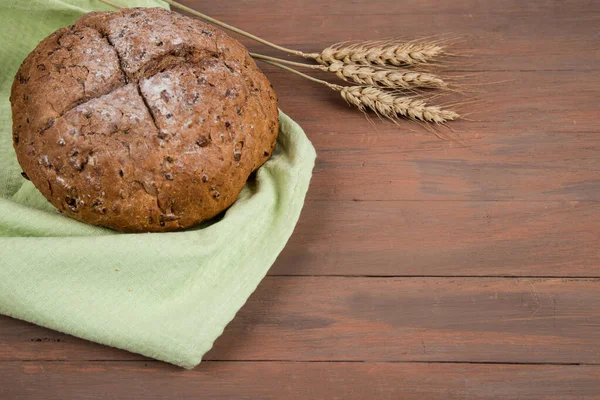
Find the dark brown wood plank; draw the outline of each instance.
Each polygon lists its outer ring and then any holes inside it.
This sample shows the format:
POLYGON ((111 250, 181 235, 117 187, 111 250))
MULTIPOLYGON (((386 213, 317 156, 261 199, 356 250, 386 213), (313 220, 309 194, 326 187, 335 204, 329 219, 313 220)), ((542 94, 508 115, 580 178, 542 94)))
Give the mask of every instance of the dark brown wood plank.
MULTIPOLYGON (((468 70, 597 70, 600 51, 597 45, 596 28, 600 23, 600 15, 595 1, 563 1, 526 2, 512 0, 481 3, 474 0, 443 2, 432 0, 407 3, 399 1, 337 1, 324 3, 317 0, 304 0, 300 2, 253 0, 225 4, 221 2, 204 2, 197 0, 182 0, 181 2, 219 19, 269 40, 308 52, 313 52, 335 42, 359 39, 375 39, 402 36, 410 39, 444 34, 462 40, 455 47, 456 53, 469 55, 462 67, 468 70)), ((244 43, 254 49, 267 52, 268 48, 245 39, 244 43)))
POLYGON ((358 275, 513 276, 600 276, 600 202, 557 201, 528 202, 516 201, 499 202, 431 201, 403 201, 359 202, 307 201, 293 236, 269 273, 275 275, 358 275))
MULTIPOLYGON (((501 141, 487 138, 472 147, 424 144, 420 146, 414 142, 416 149, 410 147, 410 143, 400 143, 400 137, 396 146, 363 148, 358 147, 319 152, 311 187, 308 198, 312 200, 422 200, 445 201, 453 200, 488 201, 492 200, 577 201, 600 201, 600 137, 596 135, 564 136, 557 138, 512 138, 504 137, 501 141)), ((362 140, 378 140, 376 136, 362 140)))
MULTIPOLYGON (((205 360, 374 361, 436 361, 600 364, 600 279, 419 278, 347 278, 267 277, 206 356, 205 360)), ((0 323, 0 360, 94 360, 98 359, 139 360, 139 356, 117 351, 3 317, 0 323)))
POLYGON ((515 400, 519 399, 564 400, 600 399, 600 366, 436 364, 392 363, 326 363, 234 362, 205 362, 193 371, 183 371, 167 365, 154 362, 79 363, 75 362, 0 363, 0 383, 4 398, 14 400, 37 399, 53 400, 74 399, 163 399, 167 398, 188 399, 208 398, 213 399, 272 399, 303 400, 316 398, 345 399, 463 400, 469 398, 515 400))

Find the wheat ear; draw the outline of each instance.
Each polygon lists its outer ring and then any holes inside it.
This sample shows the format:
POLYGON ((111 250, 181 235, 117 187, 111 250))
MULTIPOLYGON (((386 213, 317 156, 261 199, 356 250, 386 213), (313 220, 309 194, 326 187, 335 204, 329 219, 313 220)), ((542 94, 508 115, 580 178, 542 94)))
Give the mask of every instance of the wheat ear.
POLYGON ((326 48, 319 53, 314 53, 306 54, 305 57, 316 60, 319 64, 328 65, 340 61, 346 63, 353 64, 387 66, 400 66, 404 65, 409 66, 428 62, 434 58, 443 54, 445 48, 434 42, 408 42, 386 41, 376 41, 374 42, 360 42, 348 45, 343 43, 330 46, 326 48))
POLYGON ((352 82, 365 85, 396 89, 427 88, 433 88, 442 89, 447 88, 447 84, 440 78, 434 74, 428 73, 417 72, 406 70, 393 70, 382 68, 376 68, 369 66, 350 64, 346 64, 342 62, 335 62, 324 68, 328 71, 336 73, 338 77, 348 82, 352 82))

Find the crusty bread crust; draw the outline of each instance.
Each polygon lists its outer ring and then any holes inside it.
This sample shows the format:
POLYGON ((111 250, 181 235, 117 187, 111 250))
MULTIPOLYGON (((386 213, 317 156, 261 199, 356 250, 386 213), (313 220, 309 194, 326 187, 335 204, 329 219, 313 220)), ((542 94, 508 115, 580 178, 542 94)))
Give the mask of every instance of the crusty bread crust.
POLYGON ((277 98, 271 85, 241 44, 213 26, 160 8, 149 8, 87 14, 70 27, 60 29, 42 41, 21 65, 12 87, 13 142, 19 162, 25 174, 49 201, 61 212, 80 221, 130 232, 171 231, 189 227, 215 216, 235 201, 250 174, 268 159, 274 149, 278 128, 277 98))

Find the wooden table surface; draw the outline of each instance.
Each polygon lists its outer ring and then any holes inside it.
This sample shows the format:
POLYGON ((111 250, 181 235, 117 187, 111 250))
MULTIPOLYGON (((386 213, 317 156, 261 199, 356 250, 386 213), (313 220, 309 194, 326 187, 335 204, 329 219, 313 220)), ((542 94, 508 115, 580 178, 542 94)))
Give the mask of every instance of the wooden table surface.
MULTIPOLYGON (((413 123, 371 123, 327 89, 271 67, 264 68, 280 97, 280 107, 301 124, 319 152, 306 204, 294 235, 268 275, 196 370, 187 371, 130 353, 98 345, 6 317, 0 317, 0 399, 171 399, 224 398, 247 399, 600 399, 600 29, 600 3, 594 0, 501 1, 297 0, 245 0, 228 2, 189 0, 183 3, 266 38, 305 51, 314 51, 336 41, 401 36, 412 38, 446 33, 460 38, 456 53, 469 55, 455 60, 456 68, 477 88, 476 102, 465 107, 473 120, 451 124, 459 140, 441 140, 413 123)), ((274 55, 274 51, 244 40, 251 49, 274 55)))

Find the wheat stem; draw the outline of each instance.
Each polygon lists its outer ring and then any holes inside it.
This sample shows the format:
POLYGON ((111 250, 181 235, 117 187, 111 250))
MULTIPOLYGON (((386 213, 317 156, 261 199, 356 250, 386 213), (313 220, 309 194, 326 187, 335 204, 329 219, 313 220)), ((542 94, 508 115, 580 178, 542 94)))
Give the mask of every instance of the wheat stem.
MULTIPOLYGON (((249 53, 254 58, 260 59, 265 62, 293 73, 315 82, 323 84, 332 88, 339 86, 330 83, 326 81, 315 78, 282 64, 285 63, 297 66, 315 68, 319 68, 323 67, 319 65, 312 65, 290 61, 255 53, 249 53)), ((189 8, 169 0, 163 0, 168 3, 183 10, 191 13, 209 21, 220 25, 237 32, 238 29, 225 24, 189 8)), ((119 9, 126 8, 126 7, 114 2, 110 0, 98 0, 104 3, 119 9)), ((242 31, 244 35, 245 34, 252 36, 254 36, 242 31)), ((260 43, 264 40, 258 38, 260 43)), ((274 45, 276 49, 281 46, 274 45)))
POLYGON ((99 1, 115 8, 121 9, 128 8, 124 6, 114 2, 110 0, 99 0, 99 1))
MULTIPOLYGON (((162 0, 174 7, 189 13, 199 18, 226 29, 234 32, 258 42, 278 50, 300 56, 305 57, 304 53, 300 51, 284 47, 273 43, 240 29, 218 20, 184 5, 171 0, 162 0)), ((110 0, 99 0, 104 3, 120 9, 126 8, 126 7, 110 0)))
POLYGON ((292 54, 300 56, 305 56, 303 52, 278 45, 230 25, 215 19, 205 14, 199 12, 193 9, 181 4, 171 0, 163 0, 167 3, 174 7, 187 12, 213 24, 217 25, 246 37, 263 44, 278 50, 292 54))
POLYGON ((318 79, 294 69, 282 64, 279 62, 271 61, 264 58, 259 58, 264 62, 278 67, 287 71, 295 74, 311 81, 325 85, 331 88, 331 89, 339 91, 343 89, 343 86, 333 84, 324 80, 318 79))
POLYGON ((322 70, 327 70, 325 66, 319 65, 302 63, 270 56, 265 55, 251 52, 249 53, 253 58, 257 59, 275 62, 277 63, 290 65, 305 68, 317 69, 322 70))
POLYGON ((113 2, 115 1, 105 0, 100 0, 101 3, 107 4, 112 7, 120 9, 126 8, 128 8, 123 5, 118 3, 113 2))

